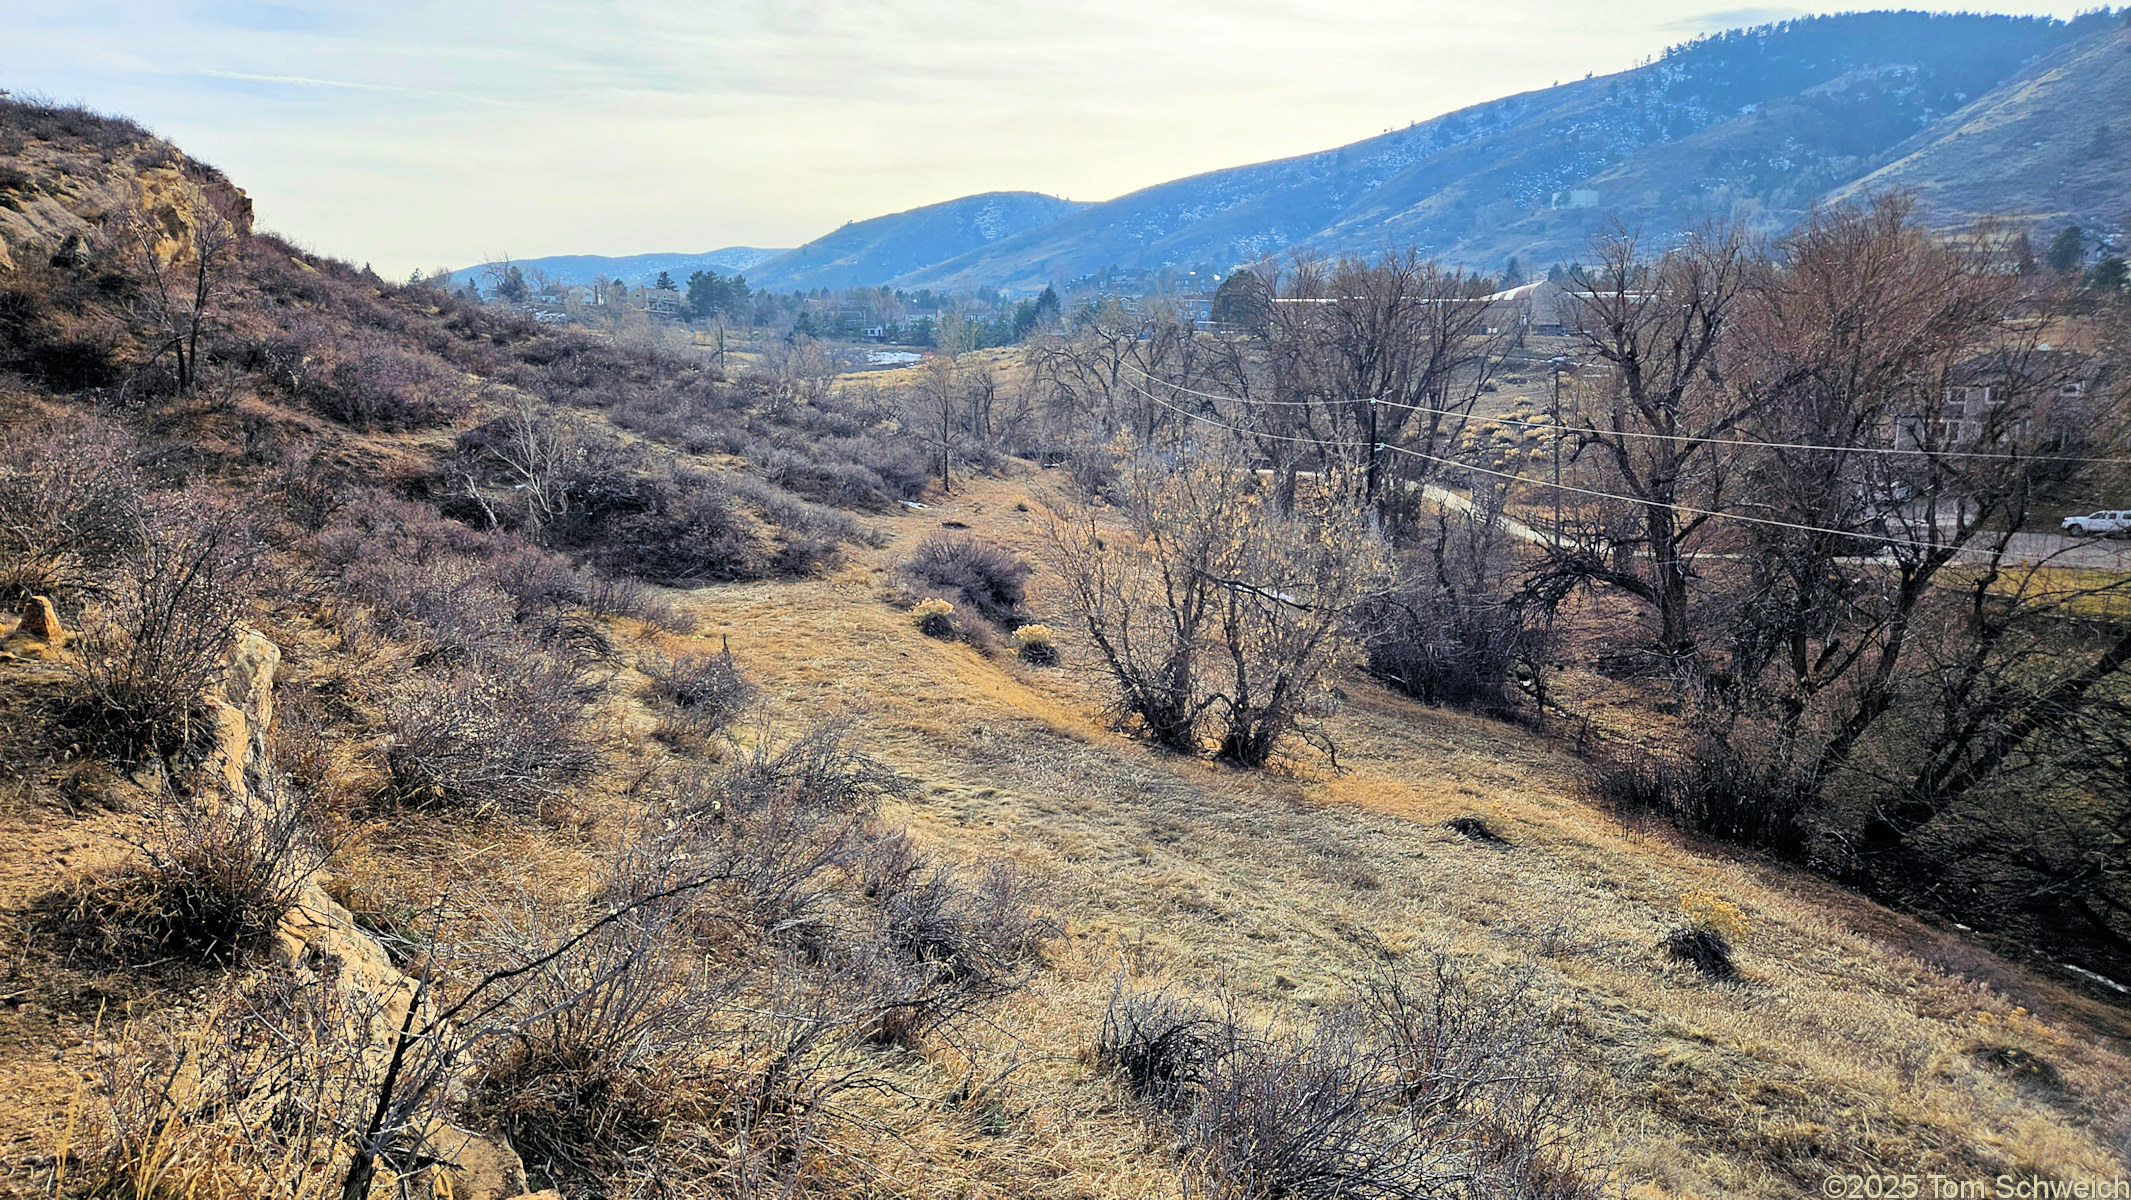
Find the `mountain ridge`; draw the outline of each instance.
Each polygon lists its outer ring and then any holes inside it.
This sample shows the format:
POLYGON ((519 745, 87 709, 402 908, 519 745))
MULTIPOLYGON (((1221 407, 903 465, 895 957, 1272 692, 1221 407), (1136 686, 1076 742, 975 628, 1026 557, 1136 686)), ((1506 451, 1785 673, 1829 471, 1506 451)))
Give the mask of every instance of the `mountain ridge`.
MULTIPOLYGON (((523 270, 537 269, 557 284, 589 284, 601 276, 634 286, 652 283, 662 271, 681 281, 694 271, 741 272, 786 252, 782 249, 731 246, 700 253, 654 252, 626 256, 560 255, 508 260, 523 270)), ((503 265, 499 260, 453 270, 449 277, 455 285, 485 282, 487 273, 503 265)))
POLYGON ((1404 247, 1491 275, 1514 258, 1529 266, 1574 259, 1601 227, 1616 221, 1661 242, 1708 220, 1735 221, 1759 236, 1777 235, 1816 206, 1892 186, 1917 190, 1933 220, 1952 226, 1991 212, 2116 230, 2131 214, 2120 180, 2131 170, 2131 130, 2080 162, 2066 138, 2107 141, 2105 115, 2062 133, 2083 112, 2131 112, 2131 28, 2121 9, 2071 19, 1901 10, 1802 18, 1701 36, 1633 69, 1502 97, 1338 147, 1168 180, 1095 204, 1024 192, 983 192, 847 225, 746 268, 752 285, 782 291, 861 286, 1029 291, 1107 269, 1226 268, 1287 253, 1370 253, 1404 247))

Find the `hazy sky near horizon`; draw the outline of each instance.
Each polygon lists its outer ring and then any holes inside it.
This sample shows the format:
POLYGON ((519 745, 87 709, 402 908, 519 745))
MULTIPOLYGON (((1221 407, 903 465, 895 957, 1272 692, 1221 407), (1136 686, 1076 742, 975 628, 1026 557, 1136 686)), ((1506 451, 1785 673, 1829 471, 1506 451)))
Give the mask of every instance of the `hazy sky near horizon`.
MULTIPOLYGON (((987 190, 1030 190, 1095 201, 1192 173, 1332 147, 1499 96, 1628 67, 1698 33, 1864 4, 1712 8, 1703 0, 1298 3, 1291 0, 693 0, 330 0, 305 4, 251 0, 6 0, 0 87, 130 115, 225 171, 253 196, 262 226, 389 275, 510 255, 710 250, 724 245, 793 246, 850 221, 987 190)), ((2080 5, 2008 0, 1991 9, 2069 17, 2080 5)))

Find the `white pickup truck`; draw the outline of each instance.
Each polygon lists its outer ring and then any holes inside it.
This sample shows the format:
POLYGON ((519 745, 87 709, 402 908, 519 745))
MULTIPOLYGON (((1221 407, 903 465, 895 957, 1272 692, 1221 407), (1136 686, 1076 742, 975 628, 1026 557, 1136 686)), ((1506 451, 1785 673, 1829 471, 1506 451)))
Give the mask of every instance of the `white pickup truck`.
POLYGON ((2073 536, 2118 536, 2131 534, 2131 510, 2104 510, 2085 515, 2065 518, 2061 523, 2062 531, 2073 536))

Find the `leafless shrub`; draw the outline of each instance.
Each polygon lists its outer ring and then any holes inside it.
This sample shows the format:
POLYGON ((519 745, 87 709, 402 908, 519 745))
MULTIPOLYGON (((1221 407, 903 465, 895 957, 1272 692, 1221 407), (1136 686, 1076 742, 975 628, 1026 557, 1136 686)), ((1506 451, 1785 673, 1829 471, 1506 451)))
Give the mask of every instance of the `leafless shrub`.
POLYGON ((499 811, 521 817, 538 816, 543 803, 594 772, 601 757, 583 714, 592 689, 569 665, 541 655, 479 658, 442 675, 414 679, 386 700, 386 725, 390 739, 383 753, 393 795, 403 803, 499 811))
POLYGON ((995 863, 972 879, 949 867, 906 858, 907 875, 876 872, 879 956, 873 974, 884 982, 888 998, 876 1034, 881 1040, 913 1047, 926 1035, 1017 989, 1027 980, 1026 964, 1042 943, 1057 934, 1056 924, 1038 914, 1028 877, 995 863))
POLYGON ((424 428, 448 422, 466 413, 472 399, 439 361, 389 344, 323 338, 308 346, 293 381, 296 396, 314 411, 359 429, 396 430, 424 428))
POLYGON ((264 491, 277 499, 288 518, 304 531, 313 534, 320 532, 349 501, 351 489, 349 480, 341 470, 311 450, 287 450, 275 461, 264 491))
POLYGON ((474 1100, 483 1118, 504 1126, 532 1164, 565 1186, 720 1194, 793 1179, 815 1169, 816 1123, 866 1119, 831 1107, 842 1093, 880 1085, 872 1055, 884 1041, 908 1044, 966 1018, 1026 978, 1026 962, 1048 927, 1032 917, 1025 882, 995 871, 972 879, 934 864, 878 819, 865 795, 879 779, 840 750, 842 731, 812 729, 783 750, 767 749, 708 786, 681 781, 660 814, 618 853, 597 896, 612 918, 550 959, 540 951, 559 942, 538 913, 501 920, 513 942, 502 960, 536 962, 536 969, 494 1011, 500 1038, 483 1058, 474 1100))
POLYGON ((106 565, 138 537, 140 490, 132 462, 134 447, 123 429, 91 418, 16 428, 0 434, 0 602, 12 602, 33 593, 50 592, 63 585, 80 587, 86 574, 106 565))
POLYGON ((577 566, 564 555, 520 542, 513 544, 506 542, 480 554, 481 568, 511 600, 508 610, 518 619, 579 605, 596 616, 623 615, 630 601, 626 589, 608 588, 602 578, 577 566))
MULTIPOLYGON (((358 594, 378 605, 401 634, 419 646, 418 663, 457 663, 479 654, 506 652, 521 642, 517 603, 492 568, 497 565, 470 554, 439 553, 407 558, 378 555, 351 565, 344 577, 358 594)), ((524 574, 513 574, 507 581, 524 587, 536 584, 524 574)))
POLYGON ((744 512, 734 503, 730 486, 720 476, 685 469, 652 481, 641 501, 631 508, 619 508, 578 537, 592 561, 610 574, 633 575, 668 586, 760 578, 767 569, 744 512))
POLYGON ((831 812, 872 814, 881 799, 903 794, 910 784, 893 770, 858 747, 851 719, 842 716, 815 721, 781 744, 764 728, 746 757, 714 780, 688 804, 689 811, 748 811, 782 795, 791 795, 807 806, 831 812))
POLYGON ((651 651, 639 657, 638 668, 650 678, 650 694, 663 711, 663 728, 669 735, 684 741, 699 741, 723 732, 736 720, 755 694, 755 686, 740 672, 727 645, 717 654, 686 652, 671 657, 651 651))
POLYGON ((634 577, 614 576, 594 572, 587 575, 582 603, 587 612, 598 617, 620 616, 634 618, 668 630, 679 631, 692 627, 693 622, 675 607, 634 577))
POLYGON ((1678 754, 1626 742, 1600 747, 1593 753, 1592 786, 1600 803, 1620 814, 1650 814, 1687 830, 1792 856, 1803 848, 1808 834, 1798 802, 1762 778, 1728 742, 1712 738, 1695 738, 1678 754))
POLYGON ((233 977, 198 1003, 165 1009, 122 1030, 103 1069, 106 1106, 89 1114, 84 1167, 99 1194, 142 1196, 186 1195, 212 1200, 339 1193, 349 1165, 351 1149, 368 1138, 407 1181, 426 1186, 424 1133, 438 1127, 447 1094, 438 1084, 457 1051, 456 1039, 434 1039, 412 1049, 393 1104, 378 1106, 395 1001, 404 1002, 404 993, 375 993, 340 978, 336 959, 292 975, 277 973, 241 981, 233 977))
POLYGON ((1479 987, 1439 955, 1426 973, 1379 972, 1363 980, 1356 998, 1297 1031, 1247 1025, 1231 1007, 1224 1012, 1162 993, 1114 996, 1098 1044, 1098 1060, 1149 1102, 1148 1118, 1168 1125, 1180 1136, 1184 1170, 1217 1195, 1235 1197, 1505 1196, 1545 1200, 1600 1194, 1564 1135, 1588 1109, 1530 1001, 1529 980, 1521 977, 1502 988, 1479 987))
POLYGON ((1517 612, 1496 596, 1467 597, 1454 594, 1416 591, 1403 594, 1379 605, 1362 617, 1369 674, 1424 703, 1462 706, 1493 715, 1513 715, 1522 703, 1513 681, 1517 664, 1531 655, 1530 632, 1522 626, 1517 612))
POLYGON ((1200 1091, 1178 1128, 1190 1150, 1187 1169, 1201 1176, 1215 1195, 1238 1198, 1295 1197, 1311 1200, 1345 1200, 1349 1197, 1423 1195, 1443 1188, 1454 1172, 1422 1125, 1387 1097, 1379 1061, 1358 1041, 1357 1031, 1335 1018, 1293 1034, 1261 1034, 1226 1022, 1200 1091))
POLYGON ((76 657, 69 665, 83 689, 81 718, 93 734, 120 756, 177 753, 199 735, 202 698, 223 669, 254 585, 260 552, 246 514, 197 492, 173 497, 158 506, 120 563, 103 599, 84 612, 76 657))
POLYGON ((1103 529, 1092 505, 1068 504, 1045 526, 1047 556, 1115 687, 1119 716, 1136 720, 1155 743, 1179 752, 1197 753, 1203 725, 1214 724, 1219 757, 1245 767, 1264 767, 1290 736, 1308 733, 1304 720, 1323 697, 1323 674, 1348 638, 1352 610, 1380 592, 1390 576, 1381 544, 1353 506, 1332 493, 1314 510, 1279 511, 1235 445, 1194 443, 1168 459, 1145 453, 1126 460, 1118 487, 1122 533, 1103 529))
POLYGON ((1203 1078, 1214 1057, 1216 1035, 1220 1032, 1220 1017, 1196 1001, 1166 992, 1128 992, 1120 979, 1106 1010, 1095 1053, 1098 1067, 1118 1074, 1135 1095, 1165 1108, 1180 1103, 1181 1089, 1195 1085, 1203 1078))
POLYGON ((995 622, 1010 619, 1022 603, 1030 567, 1011 552, 993 542, 968 534, 937 532, 927 537, 901 569, 920 593, 945 599, 995 622))
MULTIPOLYGON (((505 1133, 529 1164, 553 1181, 594 1188, 617 1171, 630 1153, 658 1142, 668 1121, 687 1112, 696 1101, 687 1093, 720 1028, 722 998, 681 944, 669 909, 648 908, 606 928, 539 970, 512 999, 510 1028, 500 1044, 485 1053, 470 1091, 472 1117, 505 1133)), ((519 922, 505 961, 533 957, 556 936, 535 922, 519 922)))
POLYGON ((324 861, 325 854, 293 793, 267 778, 248 796, 231 796, 219 786, 185 796, 165 788, 153 809, 148 834, 135 843, 141 859, 86 891, 79 900, 79 912, 99 931, 105 953, 129 963, 169 957, 227 965, 257 950, 294 906, 299 888, 324 861))

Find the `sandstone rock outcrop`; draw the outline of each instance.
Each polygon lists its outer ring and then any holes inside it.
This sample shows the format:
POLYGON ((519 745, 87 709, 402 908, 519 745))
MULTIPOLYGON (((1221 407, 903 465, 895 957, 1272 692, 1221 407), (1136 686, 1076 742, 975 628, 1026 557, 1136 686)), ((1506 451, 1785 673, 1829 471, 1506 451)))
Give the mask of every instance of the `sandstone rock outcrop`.
POLYGON ((47 596, 35 595, 28 598, 23 607, 20 632, 50 644, 57 645, 64 640, 64 630, 52 601, 47 596))
MULTIPOLYGON (((398 969, 383 946, 360 927, 349 910, 332 898, 315 876, 298 882, 294 904, 275 933, 273 957, 278 967, 291 973, 303 986, 339 989, 343 1012, 360 1013, 369 1047, 364 1053, 380 1066, 389 1056, 410 1005, 418 1001, 416 982, 398 969)), ((278 646, 261 634, 247 628, 232 647, 222 681, 207 699, 214 726, 213 740, 202 767, 224 786, 224 803, 261 806, 275 802, 274 789, 282 786, 274 774, 269 736, 274 713, 273 683, 282 658, 278 646)), ((422 1139, 422 1154, 440 1165, 427 1169, 426 1192, 411 1179, 391 1180, 382 1172, 372 1194, 448 1195, 453 1200, 503 1200, 524 1195, 529 1187, 520 1158, 505 1139, 439 1123, 422 1139)))

